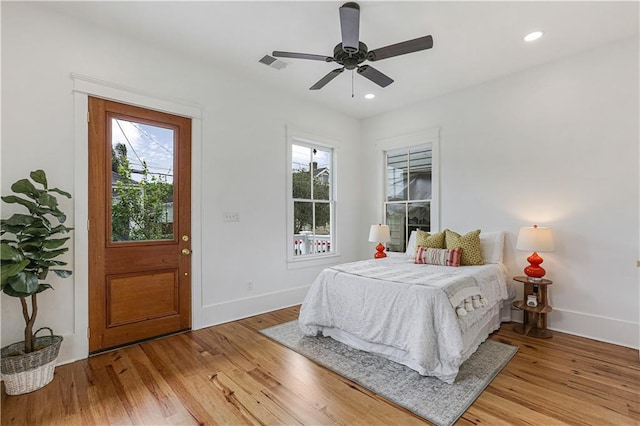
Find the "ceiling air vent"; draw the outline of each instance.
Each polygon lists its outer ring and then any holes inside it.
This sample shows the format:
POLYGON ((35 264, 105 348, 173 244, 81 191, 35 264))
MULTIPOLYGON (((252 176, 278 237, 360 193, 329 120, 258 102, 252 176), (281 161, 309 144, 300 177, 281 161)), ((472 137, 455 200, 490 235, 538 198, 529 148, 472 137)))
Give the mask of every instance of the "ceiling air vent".
POLYGON ((266 55, 260 59, 259 62, 264 64, 270 67, 274 68, 278 70, 285 69, 288 64, 285 62, 269 55, 266 55))

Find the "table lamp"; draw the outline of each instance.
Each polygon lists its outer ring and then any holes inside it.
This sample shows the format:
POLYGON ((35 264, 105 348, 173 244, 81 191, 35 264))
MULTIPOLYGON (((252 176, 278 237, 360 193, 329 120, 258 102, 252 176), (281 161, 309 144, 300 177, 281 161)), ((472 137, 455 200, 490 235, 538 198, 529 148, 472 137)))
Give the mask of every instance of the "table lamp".
POLYGON ((379 225, 373 225, 370 227, 369 240, 371 242, 378 242, 376 249, 377 251, 374 255, 375 260, 376 259, 388 257, 384 251, 386 247, 382 244, 390 241, 390 231, 388 225, 377 224, 379 225))
POLYGON ((530 282, 541 282, 542 278, 546 272, 540 265, 544 260, 536 252, 550 252, 554 251, 554 246, 551 228, 543 227, 538 227, 538 225, 533 225, 533 227, 524 227, 520 228, 515 249, 534 252, 526 260, 531 264, 523 269, 530 282))

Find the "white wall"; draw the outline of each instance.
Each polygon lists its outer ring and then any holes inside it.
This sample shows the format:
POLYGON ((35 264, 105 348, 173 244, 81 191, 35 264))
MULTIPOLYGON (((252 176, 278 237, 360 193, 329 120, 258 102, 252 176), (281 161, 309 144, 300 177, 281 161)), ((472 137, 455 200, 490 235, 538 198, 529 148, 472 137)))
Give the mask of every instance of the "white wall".
MULTIPOLYGON (((201 288, 201 305, 196 307, 197 326, 205 326, 271 310, 300 302, 321 266, 289 269, 286 263, 286 125, 338 141, 338 174, 345 176, 358 167, 359 121, 294 99, 267 88, 257 86, 208 66, 76 21, 50 11, 37 4, 2 2, 2 194, 8 194, 12 183, 38 168, 46 169, 51 184, 72 192, 75 200, 63 202, 62 209, 69 214, 77 247, 86 247, 86 225, 75 221, 76 217, 86 218, 87 194, 83 192, 86 158, 74 158, 74 153, 84 151, 73 143, 85 143, 74 127, 74 101, 72 72, 129 87, 158 98, 177 99, 202 108, 202 125, 194 151, 201 153, 194 161, 202 174, 196 177, 193 198, 200 208, 195 214, 201 218, 199 257, 202 263, 195 266, 194 276, 202 276, 193 288, 201 288), (222 221, 224 211, 239 212, 240 223, 226 223, 222 221), (253 291, 246 290, 249 279, 253 282, 253 291), (80 210, 73 211, 74 201, 80 210)), ((41 295, 37 326, 47 325, 66 338, 61 357, 62 362, 86 355, 86 278, 86 257, 72 249, 67 258, 76 274, 67 280, 51 278, 55 290, 41 295)), ((350 261, 358 250, 357 242, 366 231, 359 223, 359 181, 344 178, 340 183, 337 206, 339 243, 343 256, 334 261, 350 261)), ((2 294, 2 345, 22 339, 23 324, 18 301, 2 294)), ((8 217, 12 210, 3 206, 2 217, 8 217)))
MULTIPOLYGON (((541 253, 548 278, 555 282, 549 289, 554 310, 549 317, 550 328, 638 348, 639 278, 636 262, 640 253, 638 237, 639 187, 639 91, 638 42, 635 38, 542 66, 363 121, 363 140, 369 147, 364 176, 365 192, 380 194, 381 186, 375 169, 377 154, 375 146, 378 141, 433 128, 440 129, 441 210, 440 227, 465 232, 479 228, 486 231, 503 230, 509 232, 506 261, 512 275, 521 275, 529 254, 514 249, 518 228, 536 223, 553 228, 556 250, 552 253, 541 253)), ((367 201, 363 214, 363 223, 378 221, 382 197, 367 201)), ((363 243, 361 254, 371 251, 363 243)))
MULTIPOLYGON (((53 185, 71 191, 75 199, 62 205, 75 229, 76 247, 67 257, 75 272, 87 271, 82 252, 87 233, 75 219, 86 217, 86 193, 81 192, 85 157, 73 159, 81 140, 76 129, 72 72, 127 86, 156 97, 176 99, 202 107, 202 123, 196 148, 199 174, 193 196, 201 223, 197 270, 200 305, 195 307, 196 326, 206 326, 299 302, 321 267, 289 269, 285 261, 286 164, 285 125, 338 140, 338 228, 343 262, 371 256, 373 244, 365 242, 368 225, 380 219, 381 184, 376 177, 374 148, 362 154, 360 140, 372 146, 378 141, 440 127, 441 171, 441 228, 509 231, 507 263, 513 275, 519 274, 528 254, 514 251, 516 229, 534 222, 554 227, 557 251, 543 255, 549 278, 553 279, 551 328, 638 347, 638 273, 634 264, 639 255, 638 196, 638 41, 619 43, 361 122, 253 84, 208 66, 60 16, 36 4, 2 2, 2 117, 1 194, 9 193, 10 184, 38 167, 46 170, 53 185), (238 211, 240 223, 222 223, 223 211, 238 211), (249 249, 253 253, 250 262, 243 256, 249 249), (251 279, 254 291, 245 289, 251 279)), ((86 280, 78 280, 79 272, 68 280, 52 279, 55 290, 40 297, 39 325, 49 325, 65 337, 61 361, 82 357, 86 346, 86 280)), ((2 345, 21 339, 22 321, 17 300, 2 295, 2 345)), ((11 213, 3 207, 3 218, 11 213)))

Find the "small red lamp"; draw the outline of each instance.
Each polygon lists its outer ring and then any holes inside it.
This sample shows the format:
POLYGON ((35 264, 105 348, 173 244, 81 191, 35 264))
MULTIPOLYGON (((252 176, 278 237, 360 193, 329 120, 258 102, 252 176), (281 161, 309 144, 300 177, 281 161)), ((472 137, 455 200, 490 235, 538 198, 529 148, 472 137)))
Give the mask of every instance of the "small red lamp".
POLYGON ((534 282, 540 282, 546 271, 539 265, 544 261, 536 252, 550 252, 554 251, 554 246, 551 228, 541 227, 537 225, 533 225, 533 227, 522 227, 519 232, 515 249, 534 252, 526 260, 531 264, 524 268, 524 272, 527 276, 529 281, 534 282))
POLYGON ((369 240, 371 242, 378 242, 376 248, 377 252, 373 255, 375 259, 383 258, 387 257, 386 253, 384 252, 385 248, 384 243, 390 242, 390 231, 388 225, 377 224, 379 225, 372 225, 370 229, 369 240))

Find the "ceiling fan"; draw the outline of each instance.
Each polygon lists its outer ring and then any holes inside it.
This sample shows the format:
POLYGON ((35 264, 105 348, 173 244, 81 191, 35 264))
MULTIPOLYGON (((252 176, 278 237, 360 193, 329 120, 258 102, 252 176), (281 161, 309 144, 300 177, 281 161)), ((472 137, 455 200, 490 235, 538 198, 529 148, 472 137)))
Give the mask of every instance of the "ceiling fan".
POLYGON ((359 27, 360 9, 358 3, 348 2, 339 8, 342 42, 335 46, 332 57, 320 55, 279 51, 273 51, 272 56, 277 57, 314 60, 329 62, 335 62, 343 66, 331 71, 312 86, 309 90, 317 90, 323 87, 346 69, 350 70, 357 69, 357 73, 384 88, 391 84, 394 80, 376 69, 369 65, 360 65, 365 61, 376 61, 432 48, 433 40, 431 35, 425 36, 376 49, 369 51, 365 43, 359 41, 359 27))

